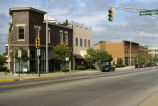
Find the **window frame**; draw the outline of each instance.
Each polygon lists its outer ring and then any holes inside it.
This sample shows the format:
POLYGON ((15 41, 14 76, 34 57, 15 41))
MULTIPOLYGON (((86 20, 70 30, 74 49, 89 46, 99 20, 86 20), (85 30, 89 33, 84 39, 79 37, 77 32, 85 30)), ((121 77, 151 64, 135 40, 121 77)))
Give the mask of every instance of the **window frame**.
POLYGON ((84 47, 87 47, 87 39, 84 39, 84 47))
POLYGON ((59 32, 59 43, 62 44, 63 44, 63 31, 61 29, 59 32), (62 32, 62 36, 61 34, 62 32))
POLYGON ((68 32, 66 31, 65 30, 63 38, 63 42, 67 45, 68 45, 68 40, 69 36, 68 38, 68 32))
POLYGON ((38 38, 40 38, 40 33, 41 27, 40 26, 36 26, 35 24, 34 29, 34 33, 35 35, 34 34, 35 38, 35 39, 38 38), (35 30, 37 27, 38 29, 38 34, 37 38, 36 35, 35 32, 36 33, 35 30))
POLYGON ((17 27, 17 41, 25 41, 25 25, 21 24, 22 25, 16 25, 17 27), (23 39, 19 39, 19 28, 22 27, 24 31, 23 32, 24 36, 23 34, 23 39))
POLYGON ((76 37, 75 40, 75 44, 77 48, 78 46, 78 38, 76 37))
POLYGON ((80 47, 84 46, 83 45, 83 41, 81 37, 80 39, 80 47))
POLYGON ((88 47, 90 47, 90 40, 88 40, 88 47))
POLYGON ((52 29, 48 28, 48 43, 51 43, 51 35, 50 37, 51 33, 51 30, 52 29))

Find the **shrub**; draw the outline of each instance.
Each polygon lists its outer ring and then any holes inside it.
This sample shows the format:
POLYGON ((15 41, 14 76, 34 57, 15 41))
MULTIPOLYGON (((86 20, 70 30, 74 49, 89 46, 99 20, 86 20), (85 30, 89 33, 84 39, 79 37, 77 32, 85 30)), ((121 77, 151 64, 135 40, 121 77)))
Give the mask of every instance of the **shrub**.
POLYGON ((116 68, 125 67, 125 65, 121 64, 116 64, 116 68))
POLYGON ((86 70, 86 67, 81 65, 79 65, 78 67, 77 65, 77 70, 86 70))
POLYGON ((6 67, 0 67, 0 72, 9 72, 9 69, 6 67))

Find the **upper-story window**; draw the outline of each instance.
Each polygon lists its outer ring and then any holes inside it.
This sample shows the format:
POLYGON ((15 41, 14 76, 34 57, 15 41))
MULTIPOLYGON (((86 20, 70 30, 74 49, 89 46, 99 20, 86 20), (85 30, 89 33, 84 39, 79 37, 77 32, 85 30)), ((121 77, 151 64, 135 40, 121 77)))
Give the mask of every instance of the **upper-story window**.
POLYGON ((35 38, 40 38, 40 27, 39 26, 35 26, 34 30, 35 32, 35 38))
POLYGON ((88 47, 90 47, 90 40, 88 40, 88 47))
POLYGON ((50 36, 50 27, 48 30, 48 43, 51 43, 50 36))
POLYGON ((64 43, 63 42, 63 31, 60 31, 60 44, 64 43))
POLYGON ((68 44, 68 32, 64 32, 64 42, 67 46, 68 44))
POLYGON ((82 39, 80 39, 80 47, 82 47, 82 39))
POLYGON ((84 39, 84 46, 87 47, 87 41, 88 40, 84 39))
POLYGON ((78 38, 76 38, 76 46, 78 46, 78 38))
POLYGON ((24 40, 24 35, 25 37, 24 31, 24 27, 23 26, 19 26, 18 29, 18 40, 24 40))

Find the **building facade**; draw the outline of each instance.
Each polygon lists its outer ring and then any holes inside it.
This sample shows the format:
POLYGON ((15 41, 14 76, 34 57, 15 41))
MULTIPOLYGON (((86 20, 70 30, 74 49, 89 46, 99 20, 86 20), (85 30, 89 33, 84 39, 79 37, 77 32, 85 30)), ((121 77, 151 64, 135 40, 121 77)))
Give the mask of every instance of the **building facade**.
MULTIPOLYGON (((31 57, 29 61, 22 64, 24 64, 22 68, 28 71, 37 71, 36 67, 37 63, 37 54, 35 46, 35 40, 36 38, 40 38, 40 49, 41 53, 40 58, 40 71, 45 71, 46 69, 45 60, 46 62, 46 26, 44 18, 44 14, 46 14, 46 12, 34 8, 28 7, 24 7, 20 8, 10 8, 9 12, 11 17, 11 20, 9 24, 8 44, 8 58, 9 68, 13 73, 17 71, 18 71, 18 65, 11 56, 11 53, 15 50, 19 49, 19 47, 21 47, 28 51, 28 56, 31 57)), ((48 41, 49 67, 49 71, 53 71, 53 70, 55 66, 53 59, 51 57, 51 51, 52 47, 57 45, 63 43, 69 47, 71 47, 73 50, 73 29, 65 25, 60 25, 52 23, 49 23, 48 26, 48 41)))
POLYGON ((138 55, 140 51, 141 53, 145 54, 146 52, 146 48, 145 50, 143 46, 139 47, 141 46, 137 43, 128 41, 123 41, 121 42, 108 42, 95 45, 94 46, 93 48, 95 49, 104 50, 108 52, 108 53, 112 55, 114 64, 118 63, 117 62, 117 59, 120 58, 124 59, 123 60, 123 64, 126 64, 124 65, 129 66, 131 63, 131 65, 135 65, 137 61, 136 59, 137 53, 138 55))
POLYGON ((73 49, 74 59, 73 63, 74 65, 74 69, 76 69, 76 66, 81 65, 83 62, 84 57, 87 53, 87 49, 91 47, 92 47, 92 32, 91 28, 86 27, 82 25, 76 23, 72 23, 68 25, 73 28, 73 49))
POLYGON ((149 54, 154 58, 158 58, 158 48, 149 48, 148 53, 149 54))

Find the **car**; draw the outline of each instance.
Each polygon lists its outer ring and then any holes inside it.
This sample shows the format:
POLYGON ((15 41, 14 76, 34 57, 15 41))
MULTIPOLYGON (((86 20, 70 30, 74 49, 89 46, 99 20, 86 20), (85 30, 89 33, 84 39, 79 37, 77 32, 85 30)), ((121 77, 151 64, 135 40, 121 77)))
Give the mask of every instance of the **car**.
POLYGON ((142 67, 147 67, 147 63, 141 63, 142 67))
POLYGON ((147 65, 148 67, 152 67, 154 65, 152 63, 148 63, 147 65))
POLYGON ((101 71, 103 72, 110 71, 108 72, 112 71, 115 71, 115 66, 114 66, 111 64, 107 65, 103 65, 101 68, 101 71))
POLYGON ((137 64, 135 64, 135 68, 143 68, 143 65, 139 63, 137 64))

